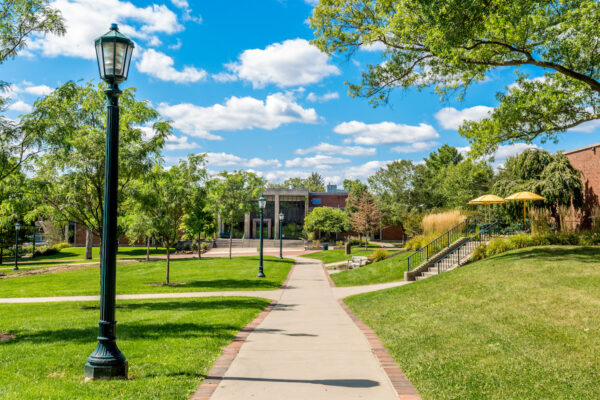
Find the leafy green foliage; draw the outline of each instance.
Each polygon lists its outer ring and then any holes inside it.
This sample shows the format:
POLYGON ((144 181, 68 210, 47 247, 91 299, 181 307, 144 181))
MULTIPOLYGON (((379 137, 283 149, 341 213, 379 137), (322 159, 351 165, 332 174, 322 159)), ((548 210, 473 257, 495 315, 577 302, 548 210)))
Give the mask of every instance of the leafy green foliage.
POLYGON ((374 105, 388 101, 390 92, 396 88, 434 88, 443 99, 455 93, 460 100, 472 84, 484 80, 488 72, 496 68, 528 66, 547 71, 544 79, 529 81, 526 75, 518 74, 516 84, 497 96, 500 104, 489 117, 477 122, 466 122, 459 131, 472 142, 472 152, 478 155, 491 152, 502 142, 531 141, 535 139, 556 140, 559 133, 584 122, 600 118, 600 71, 596 46, 598 38, 597 23, 600 12, 600 3, 594 0, 540 1, 502 0, 496 1, 432 0, 322 0, 317 5, 310 20, 316 37, 313 43, 327 53, 351 54, 363 46, 380 45, 382 61, 369 66, 360 83, 349 84, 350 95, 368 97, 374 105))
POLYGON ((329 234, 334 233, 340 233, 349 229, 349 222, 347 214, 341 209, 329 207, 316 207, 305 217, 304 224, 304 231, 321 231, 329 234))
POLYGON ((319 174, 314 171, 311 175, 306 178, 295 177, 286 179, 282 185, 279 185, 284 188, 301 189, 305 189, 311 192, 325 192, 325 183, 323 177, 319 174))
POLYGON ((385 260, 388 255, 387 251, 384 249, 378 249, 374 251, 372 255, 373 262, 377 262, 385 260))
MULTIPOLYGON (((60 221, 70 220, 80 222, 101 238, 103 210, 105 150, 106 136, 105 84, 94 85, 90 82, 81 86, 73 82, 67 82, 46 97, 35 102, 33 111, 22 119, 23 131, 34 136, 44 134, 53 138, 51 145, 36 162, 37 175, 31 188, 32 193, 36 195, 42 212, 60 221)), ((132 181, 148 172, 157 161, 166 136, 171 133, 171 124, 161 120, 159 114, 147 102, 135 100, 135 88, 128 88, 123 90, 120 100, 119 170, 119 202, 122 203, 132 181), (152 126, 152 138, 144 138, 142 126, 152 126)), ((121 215, 124 208, 120 207, 121 215)))

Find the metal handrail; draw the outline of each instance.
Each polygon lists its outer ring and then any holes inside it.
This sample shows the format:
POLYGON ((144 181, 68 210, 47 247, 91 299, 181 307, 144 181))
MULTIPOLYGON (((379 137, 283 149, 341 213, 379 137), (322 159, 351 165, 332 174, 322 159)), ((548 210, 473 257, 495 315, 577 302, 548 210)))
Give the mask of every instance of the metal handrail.
POLYGON ((448 247, 457 240, 468 235, 471 229, 477 225, 475 220, 466 219, 413 253, 412 255, 402 260, 402 261, 406 260, 407 264, 407 271, 410 271, 412 265, 414 267, 430 259, 430 258, 441 250, 448 247))
POLYGON ((498 229, 497 222, 494 223, 483 225, 475 235, 469 237, 467 241, 435 262, 433 263, 433 267, 438 269, 438 274, 447 270, 455 265, 459 264, 462 258, 461 255, 464 256, 470 253, 474 246, 485 240, 490 240, 493 236, 494 229, 498 229))

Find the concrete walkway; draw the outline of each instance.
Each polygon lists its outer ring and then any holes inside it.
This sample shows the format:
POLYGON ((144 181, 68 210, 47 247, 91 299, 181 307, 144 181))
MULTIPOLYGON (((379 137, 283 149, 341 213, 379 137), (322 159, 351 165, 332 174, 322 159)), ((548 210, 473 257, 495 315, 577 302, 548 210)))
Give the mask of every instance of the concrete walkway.
POLYGON ((366 338, 337 301, 337 296, 330 286, 320 262, 304 258, 296 258, 296 264, 286 288, 282 293, 277 305, 248 337, 212 396, 210 400, 239 400, 243 399, 270 400, 313 400, 330 399, 348 400, 359 399, 378 400, 399 399, 389 379, 373 352, 366 338))

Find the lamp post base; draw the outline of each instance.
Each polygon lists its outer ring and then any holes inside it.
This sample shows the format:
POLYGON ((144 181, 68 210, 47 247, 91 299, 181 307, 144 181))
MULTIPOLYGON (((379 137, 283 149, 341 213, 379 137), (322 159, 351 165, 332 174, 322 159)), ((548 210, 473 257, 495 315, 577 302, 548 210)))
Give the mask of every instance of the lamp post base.
POLYGON ((85 381, 105 380, 122 379, 128 379, 128 362, 124 360, 122 363, 115 365, 94 365, 89 362, 85 364, 84 373, 85 381))
POLYGON ((261 270, 257 275, 258 278, 265 278, 266 276, 261 270))

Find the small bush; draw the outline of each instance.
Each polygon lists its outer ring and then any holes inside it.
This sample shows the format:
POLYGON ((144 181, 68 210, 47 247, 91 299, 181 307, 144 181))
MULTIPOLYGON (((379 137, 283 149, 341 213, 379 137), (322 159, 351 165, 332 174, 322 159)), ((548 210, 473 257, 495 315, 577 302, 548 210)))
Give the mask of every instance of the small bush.
POLYGON ((71 246, 70 244, 65 242, 60 242, 62 243, 57 243, 51 246, 50 248, 56 250, 56 251, 60 251, 66 248, 72 247, 71 246))
POLYGON ((486 256, 486 249, 487 245, 485 244, 481 244, 481 245, 477 247, 474 251, 472 255, 472 259, 475 261, 484 259, 486 256))
POLYGON ((486 250, 486 256, 488 257, 502 253, 512 249, 511 243, 508 239, 498 238, 493 240, 487 245, 486 250))
POLYGON ((378 262, 384 260, 388 255, 387 251, 383 249, 380 248, 380 249, 375 250, 372 255, 373 262, 378 262))
POLYGON ((201 251, 208 251, 209 247, 209 243, 208 242, 204 242, 200 244, 200 247, 201 251))
POLYGON ((438 236, 435 234, 430 234, 428 235, 422 235, 416 236, 407 241, 405 247, 408 250, 417 250, 423 247, 436 238, 438 236))

